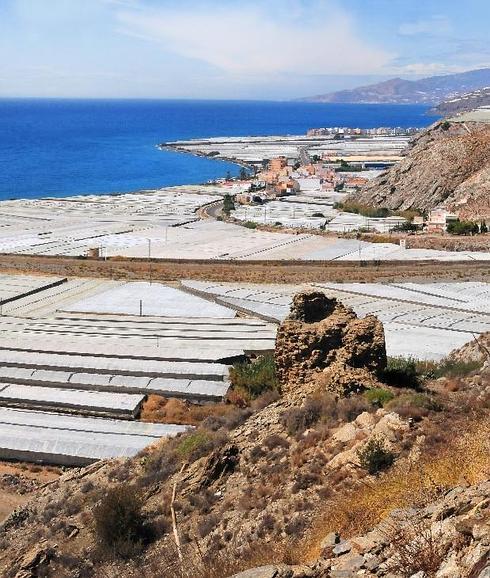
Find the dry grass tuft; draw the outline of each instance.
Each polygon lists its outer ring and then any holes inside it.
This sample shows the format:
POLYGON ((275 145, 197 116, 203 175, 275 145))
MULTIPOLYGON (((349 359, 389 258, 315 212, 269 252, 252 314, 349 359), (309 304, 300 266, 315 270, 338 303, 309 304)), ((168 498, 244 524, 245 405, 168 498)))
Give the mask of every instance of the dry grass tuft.
MULTIPOLYGON (((183 563, 179 562, 178 556, 174 544, 168 543, 164 549, 159 549, 154 558, 147 563, 138 573, 139 578, 152 578, 156 576, 171 576, 177 578, 226 578, 237 573, 256 567, 272 564, 296 564, 299 560, 299 552, 295 544, 286 539, 282 542, 245 544, 237 543, 233 540, 227 545, 219 544, 220 548, 211 555, 207 555, 202 552, 198 542, 190 542, 183 549, 183 563)), ((112 578, 117 578, 114 574, 112 578)))
POLYGON ((429 520, 414 520, 408 517, 402 525, 390 524, 384 533, 386 540, 390 545, 390 558, 387 564, 387 570, 397 576, 408 578, 422 571, 427 578, 432 578, 436 576, 448 550, 448 545, 443 538, 442 530, 434 531, 429 520))

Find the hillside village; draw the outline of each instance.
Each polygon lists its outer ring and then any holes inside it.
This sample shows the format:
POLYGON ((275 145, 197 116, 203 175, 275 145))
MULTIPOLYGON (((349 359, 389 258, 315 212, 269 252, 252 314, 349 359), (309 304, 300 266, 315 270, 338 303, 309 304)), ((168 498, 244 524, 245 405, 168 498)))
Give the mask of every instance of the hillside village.
MULTIPOLYGON (((287 154, 271 159, 263 159, 258 163, 240 155, 232 158, 252 164, 255 178, 249 180, 244 169, 242 178, 250 183, 234 198, 239 206, 256 208, 238 208, 231 216, 238 220, 306 229, 311 228, 340 232, 367 232, 371 229, 381 232, 442 233, 471 235, 488 232, 487 221, 490 215, 487 172, 490 159, 487 139, 490 116, 487 107, 442 121, 408 140, 406 135, 414 132, 410 128, 402 137, 400 129, 376 129, 368 132, 357 129, 311 129, 304 141, 289 149, 287 154), (319 138, 323 140, 308 143, 308 138, 319 138), (445 179, 438 183, 438 174, 445 179)), ((193 144, 177 143, 179 149, 194 152, 193 144)), ((269 148, 261 152, 261 143, 251 142, 258 154, 264 154, 269 148)), ((200 142, 196 147, 210 155, 200 142)), ((226 154, 231 154, 227 143, 226 154)))

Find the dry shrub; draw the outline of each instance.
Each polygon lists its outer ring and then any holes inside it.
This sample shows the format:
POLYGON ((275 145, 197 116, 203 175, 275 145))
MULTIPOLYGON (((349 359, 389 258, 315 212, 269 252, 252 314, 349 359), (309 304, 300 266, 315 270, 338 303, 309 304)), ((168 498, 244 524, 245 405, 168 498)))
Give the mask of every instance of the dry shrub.
POLYGON ((389 553, 390 557, 386 565, 386 570, 398 576, 408 578, 422 571, 427 578, 433 578, 437 573, 445 557, 448 548, 441 531, 435 532, 431 526, 430 520, 417 520, 412 517, 406 520, 388 524, 383 533, 390 546, 389 553))
POLYGON ((143 501, 140 494, 132 487, 127 484, 122 484, 108 490, 106 494, 93 511, 95 535, 99 546, 105 553, 115 555, 124 558, 132 558, 140 553, 149 538, 149 532, 142 513, 143 501))
POLYGON ((263 441, 264 446, 270 450, 277 448, 282 448, 286 449, 289 448, 289 443, 287 439, 277 434, 271 434, 265 438, 264 443, 263 441))
POLYGON ((302 471, 295 475, 295 481, 291 489, 291 493, 295 494, 302 490, 306 490, 312 486, 319 485, 322 483, 322 476, 318 473, 306 471, 302 471))
POLYGON ((462 483, 473 485, 487 479, 490 471, 490 424, 485 417, 475 422, 457 422, 445 427, 453 429, 452 435, 447 435, 447 444, 436 454, 429 452, 423 453, 416 463, 406 460, 402 460, 371 484, 357 485, 352 491, 339 493, 320 510, 304 545, 305 559, 315 559, 320 553, 320 542, 329 532, 336 531, 347 537, 361 535, 382 521, 394 510, 425 505, 436 498, 443 492, 462 483))
POLYGON ((201 489, 198 493, 190 494, 188 498, 189 503, 195 511, 196 508, 200 513, 205 514, 209 514, 213 505, 215 504, 218 499, 214 493, 208 489, 201 489))
POLYGON ((266 455, 266 453, 260 445, 258 445, 253 447, 250 451, 249 455, 251 463, 255 463, 266 455))
POLYGON ((276 523, 275 517, 268 513, 266 513, 263 517, 257 530, 257 535, 261 538, 263 538, 269 534, 275 529, 276 523))
POLYGON ((284 530, 287 535, 296 538, 301 538, 302 535, 306 526, 306 520, 304 516, 299 515, 295 517, 285 525, 284 530))
POLYGON ((197 525, 197 533, 201 539, 205 537, 209 534, 215 529, 219 522, 219 517, 215 514, 210 514, 200 519, 197 525))
POLYGON ((354 395, 349 397, 341 399, 338 401, 336 409, 336 416, 338 421, 346 422, 350 422, 356 419, 361 414, 365 412, 372 412, 374 407, 361 395, 354 395))
POLYGON ((178 555, 174 544, 170 542, 156 552, 153 559, 141 566, 138 571, 139 578, 153 578, 157 576, 168 576, 174 578, 226 578, 240 572, 265 565, 285 563, 294 564, 299 561, 300 554, 295 543, 289 540, 268 542, 255 542, 251 544, 237 543, 227 534, 226 545, 219 543, 219 548, 208 555, 204 554, 197 543, 191 542, 185 545, 182 550, 183 562, 179 562, 178 555))
POLYGON ((147 400, 144 405, 141 414, 141 421, 160 423, 170 423, 184 425, 199 425, 207 420, 210 422, 217 422, 219 425, 215 428, 224 427, 231 430, 250 416, 250 412, 246 410, 241 410, 235 405, 228 403, 202 404, 194 404, 184 400, 173 398, 167 399, 157 395, 149 395, 147 400))
POLYGON ((251 409, 255 412, 263 409, 281 398, 280 394, 278 390, 271 390, 265 392, 259 397, 252 401, 250 405, 251 409))
POLYGON ((335 396, 331 394, 326 393, 324 394, 317 394, 307 398, 301 407, 294 407, 283 412, 281 416, 281 423, 287 430, 290 435, 294 435, 297 439, 307 430, 314 427, 322 429, 325 438, 325 430, 335 426, 341 422, 348 422, 352 421, 360 414, 367 411, 373 411, 373 407, 362 395, 355 395, 337 400, 335 396))

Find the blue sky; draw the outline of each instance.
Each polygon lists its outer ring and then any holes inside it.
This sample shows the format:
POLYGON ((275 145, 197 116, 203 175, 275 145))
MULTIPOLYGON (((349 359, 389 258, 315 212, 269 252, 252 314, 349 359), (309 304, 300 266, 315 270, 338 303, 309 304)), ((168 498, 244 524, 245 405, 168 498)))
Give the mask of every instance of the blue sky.
POLYGON ((0 0, 0 96, 79 97, 231 98, 286 99, 351 87, 395 76, 410 78, 461 71, 490 65, 490 44, 488 40, 490 0, 226 0, 37 0, 0 0))

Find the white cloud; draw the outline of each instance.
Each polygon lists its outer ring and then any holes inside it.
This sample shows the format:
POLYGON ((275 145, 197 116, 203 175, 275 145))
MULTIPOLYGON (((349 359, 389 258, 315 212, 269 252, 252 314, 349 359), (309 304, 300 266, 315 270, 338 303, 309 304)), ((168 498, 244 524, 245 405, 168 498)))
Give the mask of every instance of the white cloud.
POLYGON ((118 15, 120 29, 128 34, 159 43, 167 51, 186 58, 204 62, 231 75, 270 75, 287 73, 302 74, 357 74, 378 73, 391 59, 393 55, 362 40, 351 19, 343 12, 333 7, 328 0, 320 0, 315 4, 314 19, 310 11, 302 10, 300 2, 295 3, 297 11, 268 10, 266 4, 241 6, 190 7, 150 9, 137 11, 121 10, 118 15))

